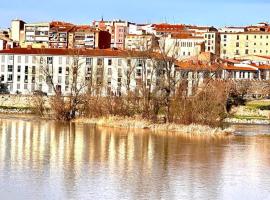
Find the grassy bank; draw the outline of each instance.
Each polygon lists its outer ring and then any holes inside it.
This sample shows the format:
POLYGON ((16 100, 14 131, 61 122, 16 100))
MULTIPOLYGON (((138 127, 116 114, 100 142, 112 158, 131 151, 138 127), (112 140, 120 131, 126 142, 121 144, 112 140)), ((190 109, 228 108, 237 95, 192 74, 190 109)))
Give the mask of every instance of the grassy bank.
POLYGON ((230 129, 213 128, 208 126, 204 126, 195 124, 187 125, 182 125, 170 123, 171 124, 163 124, 153 123, 149 121, 139 118, 131 118, 111 117, 103 118, 105 117, 101 118, 90 118, 92 119, 85 118, 81 118, 73 120, 74 122, 79 123, 90 124, 102 127, 120 128, 129 129, 145 129, 150 130, 156 132, 168 132, 187 133, 193 135, 228 135, 230 134, 234 131, 230 129))

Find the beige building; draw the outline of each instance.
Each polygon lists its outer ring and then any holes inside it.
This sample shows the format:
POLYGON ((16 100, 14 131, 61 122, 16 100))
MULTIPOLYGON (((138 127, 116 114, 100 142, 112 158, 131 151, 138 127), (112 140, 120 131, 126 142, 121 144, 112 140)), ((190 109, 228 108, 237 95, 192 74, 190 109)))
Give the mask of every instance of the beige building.
POLYGON ((13 20, 12 19, 11 26, 11 39, 15 42, 21 43, 19 42, 24 41, 24 28, 25 22, 21 20, 17 19, 13 20))
POLYGON ((126 36, 125 41, 125 49, 132 50, 142 51, 151 49, 152 48, 156 46, 154 45, 157 45, 156 37, 153 35, 148 34, 140 35, 134 34, 130 34, 126 36))
POLYGON ((168 55, 173 56, 178 59, 182 60, 183 59, 188 59, 192 57, 197 57, 201 54, 200 53, 205 51, 204 37, 198 37, 190 35, 185 34, 181 34, 179 35, 172 35, 171 37, 167 37, 166 36, 165 41, 160 40, 160 44, 163 49, 164 46, 165 50, 165 53, 168 55))
POLYGON ((25 39, 24 41, 20 43, 21 47, 27 47, 28 45, 32 45, 32 47, 37 48, 45 47, 49 47, 49 39, 50 23, 34 23, 30 24, 26 24, 24 25, 25 39))
POLYGON ((226 59, 238 58, 240 59, 247 56, 252 55, 270 56, 270 32, 241 32, 239 33, 220 33, 221 38, 220 45, 220 57, 226 59))
POLYGON ((220 34, 218 32, 214 31, 210 32, 208 32, 204 33, 205 43, 205 51, 208 52, 212 53, 218 56, 220 55, 220 34))

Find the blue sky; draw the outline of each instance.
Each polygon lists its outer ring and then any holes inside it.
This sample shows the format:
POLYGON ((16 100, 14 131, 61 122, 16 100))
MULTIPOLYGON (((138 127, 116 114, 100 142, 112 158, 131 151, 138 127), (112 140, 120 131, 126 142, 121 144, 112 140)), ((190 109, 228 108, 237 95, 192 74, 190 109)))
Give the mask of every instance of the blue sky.
POLYGON ((0 27, 4 28, 9 26, 12 19, 18 18, 23 19, 27 22, 34 22, 56 20, 62 20, 75 23, 84 24, 90 23, 93 20, 99 20, 103 15, 105 19, 124 19, 140 23, 147 22, 153 23, 157 22, 184 23, 188 24, 211 25, 219 26, 232 25, 241 25, 250 24, 263 21, 270 21, 270 0, 183 0, 109 0, 24 0, 11 0, 1 2, 0 7, 0 27))

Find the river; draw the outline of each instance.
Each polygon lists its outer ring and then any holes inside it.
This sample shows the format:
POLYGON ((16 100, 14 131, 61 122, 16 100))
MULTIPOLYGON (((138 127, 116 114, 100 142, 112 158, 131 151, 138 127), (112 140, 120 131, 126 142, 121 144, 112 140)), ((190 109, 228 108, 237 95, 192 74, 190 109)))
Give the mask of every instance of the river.
POLYGON ((237 136, 206 137, 171 134, 156 134, 140 130, 133 131, 103 128, 97 128, 89 125, 77 124, 63 124, 50 121, 19 119, 7 119, 0 119, 0 200, 6 200, 21 199, 25 200, 56 199, 89 199, 98 200, 111 199, 115 200, 122 199, 153 199, 202 200, 206 199, 239 200, 270 199, 270 137, 262 134, 270 134, 270 126, 234 126, 237 130, 237 136))

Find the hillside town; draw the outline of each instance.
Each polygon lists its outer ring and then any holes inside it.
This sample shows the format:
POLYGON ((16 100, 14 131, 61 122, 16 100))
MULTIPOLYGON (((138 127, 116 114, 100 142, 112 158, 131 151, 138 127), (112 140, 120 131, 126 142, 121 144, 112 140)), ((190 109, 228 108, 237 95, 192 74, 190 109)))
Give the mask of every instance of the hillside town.
POLYGON ((85 85, 87 81, 93 85, 104 85, 100 93, 104 95, 111 94, 120 95, 130 90, 136 91, 136 87, 144 82, 154 88, 157 84, 161 68, 157 63, 171 61, 172 69, 175 73, 176 82, 185 76, 189 81, 190 89, 189 93, 192 94, 192 85, 197 85, 209 76, 221 79, 246 80, 260 81, 270 79, 270 25, 266 23, 260 23, 244 27, 226 27, 220 28, 180 24, 138 24, 120 20, 104 21, 106 20, 94 21, 86 25, 78 25, 70 23, 57 21, 42 23, 27 23, 22 20, 17 19, 11 21, 10 29, 0 31, 0 63, 1 69, 0 73, 2 88, 4 84, 7 91, 12 94, 30 94, 37 90, 50 94, 60 91, 64 94, 70 93, 70 72, 75 59, 80 67, 80 82, 85 85), (127 81, 129 85, 127 90, 127 81))

